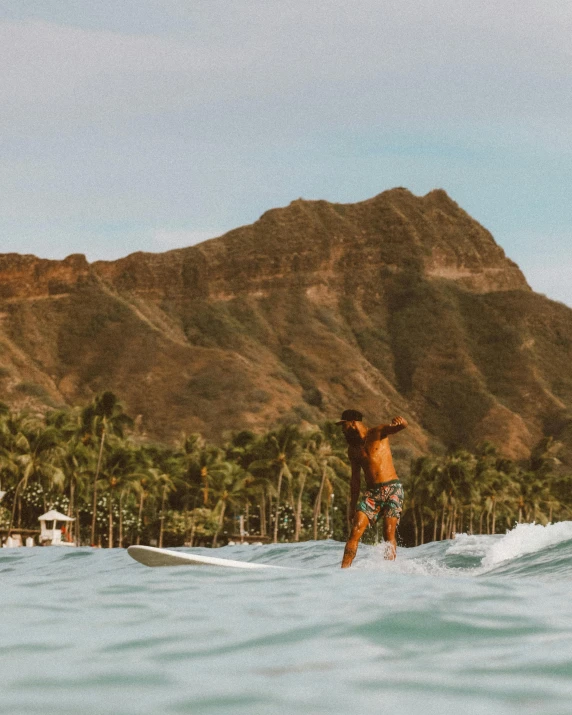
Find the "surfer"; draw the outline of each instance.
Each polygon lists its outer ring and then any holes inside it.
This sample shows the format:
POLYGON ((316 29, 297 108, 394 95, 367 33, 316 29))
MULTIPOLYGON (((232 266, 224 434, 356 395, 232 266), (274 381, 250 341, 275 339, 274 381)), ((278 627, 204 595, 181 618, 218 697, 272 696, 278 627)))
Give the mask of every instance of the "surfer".
POLYGON ((408 422, 402 417, 395 417, 391 423, 368 428, 362 422, 363 417, 360 411, 349 409, 343 412, 339 423, 348 444, 348 455, 351 466, 350 499, 350 509, 349 514, 353 516, 350 535, 345 548, 342 563, 342 569, 351 566, 357 552, 359 541, 368 525, 377 523, 378 519, 383 518, 383 537, 387 545, 386 559, 393 560, 396 556, 396 542, 395 533, 401 515, 403 503, 403 488, 394 468, 388 437, 406 428, 408 422), (361 474, 363 468, 367 488, 359 502, 361 474))

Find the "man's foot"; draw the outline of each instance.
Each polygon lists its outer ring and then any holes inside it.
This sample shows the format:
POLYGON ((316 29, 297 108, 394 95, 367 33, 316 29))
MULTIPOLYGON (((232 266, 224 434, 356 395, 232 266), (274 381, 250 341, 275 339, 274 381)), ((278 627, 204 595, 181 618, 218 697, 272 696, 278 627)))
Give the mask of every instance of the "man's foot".
POLYGON ((391 542, 385 542, 385 550, 384 559, 387 560, 395 560, 396 556, 396 545, 395 545, 391 542))

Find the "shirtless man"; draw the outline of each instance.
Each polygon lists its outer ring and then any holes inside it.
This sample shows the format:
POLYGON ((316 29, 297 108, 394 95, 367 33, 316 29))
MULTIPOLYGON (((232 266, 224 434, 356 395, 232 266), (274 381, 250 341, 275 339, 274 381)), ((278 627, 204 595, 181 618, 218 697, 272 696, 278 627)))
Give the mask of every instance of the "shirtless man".
POLYGON ((367 526, 375 524, 379 518, 383 518, 383 538, 388 543, 386 558, 392 560, 396 557, 396 545, 395 532, 401 515, 403 502, 403 488, 394 468, 388 437, 406 428, 408 422, 402 417, 396 417, 388 424, 367 428, 362 421, 362 414, 356 410, 344 410, 339 423, 349 446, 348 453, 351 465, 350 504, 350 513, 353 517, 351 532, 345 548, 341 568, 350 567, 357 552, 358 544, 367 526), (364 473, 367 489, 358 505, 362 468, 364 473))

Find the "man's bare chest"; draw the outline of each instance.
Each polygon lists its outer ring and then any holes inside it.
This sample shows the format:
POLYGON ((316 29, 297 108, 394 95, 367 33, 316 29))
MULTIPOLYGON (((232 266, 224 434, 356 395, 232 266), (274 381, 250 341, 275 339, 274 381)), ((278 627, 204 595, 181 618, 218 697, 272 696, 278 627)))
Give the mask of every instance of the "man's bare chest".
POLYGON ((352 447, 349 451, 349 456, 352 462, 359 464, 363 466, 369 465, 373 462, 377 463, 383 459, 385 451, 383 442, 378 440, 378 441, 370 443, 365 442, 363 445, 352 447))

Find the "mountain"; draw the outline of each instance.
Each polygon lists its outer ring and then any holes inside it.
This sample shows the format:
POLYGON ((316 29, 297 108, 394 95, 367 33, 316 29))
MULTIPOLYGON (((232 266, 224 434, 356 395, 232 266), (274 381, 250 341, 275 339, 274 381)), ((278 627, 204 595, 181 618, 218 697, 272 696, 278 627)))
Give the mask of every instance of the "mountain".
POLYGON ((399 187, 354 205, 298 200, 286 207, 268 211, 257 221, 199 245, 160 254, 136 253, 117 261, 88 263, 81 254, 57 262, 19 254, 0 254, 0 399, 16 407, 86 403, 95 393, 109 388, 118 394, 149 437, 169 441, 183 432, 199 431, 212 438, 241 428, 264 429, 288 421, 316 422, 336 418, 345 407, 362 409, 368 423, 386 421, 396 414, 406 415, 412 427, 398 441, 402 454, 420 454, 432 447, 475 446, 487 439, 496 443, 508 457, 524 458, 543 436, 550 435, 564 442, 561 458, 572 463, 572 309, 532 292, 518 266, 506 257, 491 235, 440 189, 420 198, 399 187))

